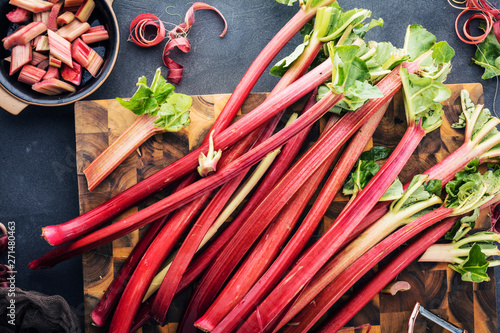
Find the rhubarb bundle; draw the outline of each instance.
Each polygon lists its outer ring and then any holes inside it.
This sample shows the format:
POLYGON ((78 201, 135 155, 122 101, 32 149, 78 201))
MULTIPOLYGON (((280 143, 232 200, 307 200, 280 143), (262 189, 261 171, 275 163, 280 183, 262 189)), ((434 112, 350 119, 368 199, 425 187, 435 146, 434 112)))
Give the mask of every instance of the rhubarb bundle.
POLYGON ((7 18, 14 24, 25 22, 32 18, 32 22, 28 23, 2 39, 3 45, 6 50, 11 49, 11 55, 8 60, 11 64, 10 75, 14 75, 22 68, 17 81, 30 85, 34 90, 47 95, 56 95, 64 93, 72 93, 81 85, 82 70, 80 66, 84 68, 94 77, 98 76, 104 60, 98 53, 79 39, 79 48, 72 46, 72 42, 80 36, 88 32, 84 39, 89 43, 95 43, 109 39, 108 33, 102 25, 91 28, 88 21, 95 6, 94 0, 85 0, 75 9, 76 15, 69 11, 62 13, 63 1, 19 0, 10 0, 10 4, 17 6, 15 10, 7 14, 7 18), (31 61, 31 54, 32 48, 50 58, 48 65, 40 66, 38 70, 25 65, 31 61), (62 80, 49 80, 58 77, 62 62, 68 69, 61 69, 62 80), (52 73, 46 78, 39 70, 46 71, 52 73), (86 47, 86 53, 78 52, 81 47, 86 47), (74 69, 73 60, 77 62, 74 69), (75 71, 68 74, 71 70, 75 71))
MULTIPOLYGON (((481 107, 473 105, 463 92, 464 113, 456 127, 466 126, 466 144, 446 160, 403 186, 397 177, 425 135, 442 125, 442 102, 450 97, 450 90, 441 82, 446 78, 455 51, 417 24, 408 27, 404 46, 401 50, 388 43, 365 42, 361 39, 369 28, 381 25, 381 21, 362 23, 371 13, 361 8, 345 12, 331 1, 302 1, 299 13, 270 44, 271 50, 252 65, 200 147, 146 180, 132 187, 103 205, 65 224, 44 228, 43 234, 50 243, 61 246, 29 264, 31 269, 48 268, 64 260, 116 239, 146 225, 151 225, 91 316, 97 325, 106 325, 116 307, 109 329, 114 332, 130 332, 150 318, 163 325, 176 295, 200 278, 179 327, 180 332, 192 332, 194 327, 213 332, 251 332, 283 330, 307 331, 326 310, 344 293, 350 282, 370 269, 372 263, 417 233, 449 216, 461 215, 497 201, 499 172, 477 173, 478 162, 495 161, 498 149, 497 120, 481 107), (230 124, 250 89, 277 51, 276 50, 316 13, 314 27, 291 55, 276 64, 271 72, 284 77, 266 100, 239 120, 230 124), (392 98, 402 88, 408 128, 393 152, 377 147, 362 155, 392 98), (352 177, 345 183, 344 194, 353 195, 337 218, 318 240, 313 235, 349 173, 352 177), (163 199, 115 222, 95 230, 121 211, 177 181, 181 184, 163 199), (302 114, 276 132, 276 127, 287 108, 311 91, 319 92, 316 100, 310 96, 302 114), (309 130, 328 112, 331 118, 318 136, 309 130), (234 218, 224 231, 224 223, 232 213, 234 218), (456 173, 475 157, 479 157, 463 171, 456 173), (365 217, 375 224, 365 230, 365 217), (444 185, 447 196, 443 203, 441 192, 444 185)), ((129 100, 119 99, 120 104, 140 115, 132 130, 124 132, 130 153, 146 138, 172 124, 177 130, 188 124, 189 98, 175 94, 158 69, 149 87, 145 77, 139 78, 137 93, 129 100)), ((456 240, 447 259, 471 281, 486 274, 469 270, 478 262, 483 270, 485 257, 496 253, 486 241, 495 238, 485 233, 483 240, 456 240)), ((83 39, 100 38, 101 28, 95 28, 73 41, 71 48, 73 59, 85 69, 91 52, 83 39)), ((99 164, 100 156, 85 170, 91 190, 119 161, 108 157, 108 163, 99 164)), ((78 70, 65 63, 60 74, 64 80, 78 80, 78 70)), ((463 236, 470 229, 462 220, 457 233, 463 236)), ((107 149, 115 155, 119 139, 107 149)), ((449 221, 438 226, 451 227, 449 221)))

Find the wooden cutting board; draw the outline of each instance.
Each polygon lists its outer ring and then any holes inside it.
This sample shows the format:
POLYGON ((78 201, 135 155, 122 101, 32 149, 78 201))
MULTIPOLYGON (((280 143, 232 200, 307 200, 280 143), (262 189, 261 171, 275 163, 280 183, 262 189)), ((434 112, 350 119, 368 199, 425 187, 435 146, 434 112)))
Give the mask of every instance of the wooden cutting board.
MULTIPOLYGON (((80 208, 81 213, 88 211, 169 164, 200 144, 214 120, 230 95, 195 96, 191 113, 192 121, 190 126, 181 132, 157 135, 141 146, 140 153, 134 153, 100 185, 92 192, 88 191, 83 172, 85 167, 132 123, 136 116, 123 108, 114 100, 80 101, 75 104, 76 139, 80 208)), ((411 283, 411 290, 394 296, 378 295, 349 323, 351 328, 368 323, 372 325, 371 332, 404 332, 410 314, 417 301, 430 310, 470 332, 497 332, 496 295, 494 277, 491 269, 491 281, 479 284, 465 283, 450 269, 444 264, 424 264, 414 263, 401 274, 400 279, 411 283)), ((450 124, 456 122, 461 111, 459 93, 464 88, 470 92, 472 100, 483 103, 483 93, 481 84, 448 85, 452 91, 452 97, 444 103, 445 121, 441 129, 428 135, 419 146, 400 176, 404 184, 414 174, 422 172, 445 157, 463 142, 463 133, 450 128, 450 124)), ((83 255, 83 264, 86 332, 107 332, 91 325, 90 313, 141 235, 141 231, 136 231, 109 244, 83 255)), ((404 110, 401 97, 397 94, 374 136, 372 144, 394 148, 406 129, 404 110)), ((182 309, 174 308, 170 315, 171 321, 166 327, 151 326, 143 328, 142 332, 174 332, 182 309)), ((321 232, 329 226, 344 204, 346 199, 339 195, 325 216, 321 232)), ((265 99, 266 93, 256 93, 251 95, 241 110, 241 114, 248 112, 265 99)), ((417 332, 443 332, 445 331, 419 317, 417 332)), ((130 214, 161 198, 161 193, 123 214, 130 214)), ((488 229, 490 219, 485 215, 478 224, 477 229, 488 229)), ((351 329, 353 333, 362 329, 351 329)))

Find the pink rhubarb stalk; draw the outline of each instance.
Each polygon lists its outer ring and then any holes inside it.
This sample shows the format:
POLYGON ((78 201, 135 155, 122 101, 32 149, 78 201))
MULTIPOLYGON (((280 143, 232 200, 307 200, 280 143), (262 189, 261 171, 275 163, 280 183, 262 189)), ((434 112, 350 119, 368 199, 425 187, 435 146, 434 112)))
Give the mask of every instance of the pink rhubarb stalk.
POLYGON ((40 22, 32 22, 27 25, 17 30, 13 33, 6 37, 2 39, 3 47, 7 50, 14 46, 26 44, 39 35, 47 31, 47 27, 44 23, 40 22))
POLYGON ((420 125, 415 124, 409 127, 399 144, 386 162, 368 184, 340 214, 332 226, 316 243, 312 245, 304 256, 297 262, 286 276, 258 307, 258 311, 254 312, 245 323, 242 328, 243 331, 252 332, 260 330, 256 322, 262 323, 264 328, 282 311, 287 307, 292 300, 305 286, 319 270, 338 250, 355 227, 375 205, 397 176, 425 134, 425 130, 420 125))
POLYGON ((27 65, 24 65, 18 77, 18 81, 23 82, 27 84, 32 85, 42 80, 42 79, 46 73, 46 71, 29 64, 25 64, 27 65))
MULTIPOLYGON (((343 327, 347 322, 351 318, 394 278, 406 267, 420 255, 431 245, 441 238, 453 225, 457 218, 448 218, 437 225, 426 233, 415 242, 403 251, 393 260, 389 264, 379 271, 375 277, 371 279, 369 283, 356 293, 342 309, 331 318, 326 325, 321 328, 320 332, 325 333, 330 332, 334 332, 343 327)), ((371 262, 367 260, 370 266, 372 266, 371 262)), ((409 240, 408 236, 403 239, 409 240)), ((398 245, 402 243, 397 240, 398 245)), ((411 232, 415 236, 417 233, 411 232)), ((392 248, 395 246, 389 246, 392 248)), ((420 231, 424 228, 419 229, 420 231)))
POLYGON ((31 62, 32 58, 32 50, 30 44, 26 43, 27 44, 18 45, 14 46, 11 53, 11 58, 9 76, 14 74, 25 65, 31 62))
POLYGON ((7 19, 11 22, 16 23, 22 23, 27 21, 32 17, 32 13, 26 10, 19 7, 17 7, 7 14, 6 15, 7 19))
POLYGON ((60 28, 56 31, 57 34, 68 41, 71 42, 90 29, 90 27, 89 23, 85 22, 81 22, 78 20, 73 20, 72 22, 60 28))
POLYGON ((49 15, 48 19, 47 26, 49 30, 56 31, 58 28, 58 24, 57 19, 61 10, 63 3, 63 1, 58 1, 60 2, 55 3, 51 9, 49 15))
POLYGON ((89 18, 93 11, 95 7, 95 3, 94 0, 85 0, 76 13, 75 16, 79 21, 84 22, 88 21, 89 18))
POLYGON ((224 317, 214 328, 214 332, 223 332, 235 330, 242 323, 242 318, 246 318, 254 309, 254 305, 259 303, 279 281, 290 265, 297 259, 318 226, 331 203, 342 186, 345 180, 351 171, 359 156, 363 151, 376 128, 383 116, 390 102, 390 99, 374 114, 367 121, 353 138, 342 155, 322 189, 308 214, 301 225, 273 265, 247 294, 239 304, 224 317))
POLYGON ((92 27, 85 33, 81 35, 81 39, 87 44, 89 44, 94 43, 110 39, 109 38, 109 34, 108 32, 103 25, 99 25, 101 26, 92 27))
MULTIPOLYGON (((207 138, 202 146, 178 161, 158 172, 154 175, 123 192, 107 202, 76 218, 58 226, 48 226, 43 230, 44 237, 52 244, 61 244, 81 236, 100 225, 134 204, 166 187, 172 181, 188 173, 196 167, 198 155, 202 151, 206 151, 207 143, 207 138), (65 237, 64 229, 77 229, 71 233, 74 237, 65 237)), ((220 128, 224 128, 229 125, 258 79, 273 58, 281 49, 300 29, 306 23, 314 16, 317 6, 306 11, 300 10, 289 22, 268 44, 256 58, 236 88, 213 127, 215 137, 219 136, 220 128)), ((234 141, 225 143, 226 146, 236 142, 248 132, 240 136, 233 136, 234 141)), ((323 1, 320 5, 328 5, 334 1, 323 1)), ((331 62, 327 67, 321 70, 331 70, 331 62)), ((274 103, 278 102, 276 97, 274 103)))
MULTIPOLYGON (((64 224, 45 227, 42 232, 48 242, 54 245, 59 245, 81 236, 94 228, 104 221, 109 219, 123 209, 150 195, 156 189, 163 188, 197 167, 199 153, 208 150, 208 144, 205 143, 184 157, 118 195, 106 203, 64 224)), ((224 149, 235 143, 271 118, 275 114, 292 104, 308 92, 315 88, 315 86, 327 80, 331 76, 332 62, 328 60, 279 93, 266 99, 262 104, 221 133, 215 140, 216 148, 224 149)), ((305 125, 298 122, 284 129, 287 136, 284 141, 288 139, 316 120, 319 115, 315 115, 305 125)))
MULTIPOLYGON (((399 67, 396 68, 377 85, 384 95, 384 97, 368 101, 362 108, 355 112, 347 113, 331 130, 327 131, 289 171, 280 182, 280 186, 276 186, 248 219, 255 222, 246 224, 231 240, 203 278, 192 299, 189 308, 188 317, 197 316, 208 309, 209 305, 224 282, 228 275, 271 221, 274 216, 286 203, 298 188, 306 181, 308 177, 329 155, 346 142, 376 110, 395 94, 402 84, 399 75, 399 67)), ((323 107, 318 104, 334 97, 331 91, 314 107, 323 107)))
POLYGON ((63 81, 59 80, 55 78, 49 78, 51 79, 44 80, 33 85, 32 89, 38 92, 48 95, 58 95, 62 93, 70 93, 75 92, 74 86, 63 81))
POLYGON ((62 62, 72 68, 72 65, 71 43, 56 33, 48 29, 48 37, 49 41, 50 53, 52 55, 56 58, 62 61, 62 62))
POLYGON ((272 263, 273 259, 277 256, 279 251, 298 221, 303 211, 325 175, 337 154, 332 154, 297 192, 274 220, 255 248, 235 274, 228 284, 217 298, 204 316, 197 321, 195 326, 205 331, 210 331, 214 328, 207 325, 208 322, 219 322, 239 301, 272 263))
POLYGON ((95 183, 99 183, 106 177, 133 152, 148 139, 156 134, 163 133, 162 129, 157 127, 154 122, 155 117, 148 114, 145 114, 138 117, 131 126, 130 126, 109 146, 95 159, 84 169, 84 173, 87 179, 89 184, 95 183), (95 178, 97 175, 99 178, 95 178))
MULTIPOLYGON (((142 300, 154 276, 173 248, 192 220, 206 203, 210 197, 210 193, 207 193, 196 200, 177 211, 169 222, 158 234, 144 255, 144 259, 140 261, 129 283, 125 289, 114 316, 111 325, 111 330, 115 332, 129 332, 134 318, 142 300)), ((222 163, 229 162, 238 156, 250 146, 255 140, 256 136, 247 136, 244 140, 245 142, 239 145, 237 149, 233 149, 225 155, 222 163)), ((207 208, 203 212, 212 213, 207 208)), ((212 202, 218 202, 214 200, 212 202)))
POLYGON ((9 3, 10 4, 15 6, 26 10, 33 13, 38 13, 47 11, 51 9, 53 5, 53 3, 47 1, 37 0, 10 0, 9 3))

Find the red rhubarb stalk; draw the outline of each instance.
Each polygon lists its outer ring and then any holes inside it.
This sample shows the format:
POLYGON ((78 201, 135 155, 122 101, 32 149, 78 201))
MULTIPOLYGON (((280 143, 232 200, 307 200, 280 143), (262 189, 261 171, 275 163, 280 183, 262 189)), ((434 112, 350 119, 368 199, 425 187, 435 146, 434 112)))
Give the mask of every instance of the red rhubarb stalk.
POLYGON ((42 79, 46 73, 46 71, 29 64, 25 64, 27 65, 24 65, 18 77, 18 81, 26 83, 30 85, 32 85, 42 80, 42 79))
POLYGON ((419 125, 412 125, 408 129, 401 141, 386 162, 368 184, 340 214, 332 226, 307 252, 294 266, 286 276, 258 307, 258 312, 254 312, 245 323, 242 328, 246 332, 253 332, 261 329, 256 325, 259 321, 265 327, 273 320, 278 313, 288 306, 289 302, 294 298, 319 270, 337 251, 362 218, 372 209, 397 176, 425 134, 425 130, 419 125))
POLYGON ((108 31, 103 27, 105 26, 99 25, 101 26, 92 27, 85 33, 81 35, 81 39, 86 43, 89 44, 107 40, 109 39, 109 35, 108 31))
MULTIPOLYGON (((443 203, 438 196, 434 195, 427 199, 410 205, 404 209, 399 210, 400 204, 393 208, 394 210, 388 213, 362 233, 362 234, 351 242, 326 264, 315 276, 300 295, 293 305, 287 312, 276 329, 280 328, 288 322, 304 308, 329 284, 344 270, 353 262, 388 235, 399 227, 409 222, 409 218, 420 211, 429 207, 443 203)), ((413 191, 421 187, 426 178, 419 175, 419 178, 412 187, 413 191)), ((408 196, 403 196, 401 205, 405 203, 408 196)))
MULTIPOLYGON (((461 92, 462 107, 464 114, 467 114, 466 126, 464 142, 461 146, 441 161, 423 173, 429 176, 429 179, 442 179, 443 186, 454 177, 455 173, 464 168, 469 162, 475 158, 479 158, 481 163, 498 158, 500 151, 496 146, 500 143, 500 134, 494 132, 496 127, 500 122, 499 118, 490 115, 485 123, 477 126, 476 123, 482 113, 489 114, 488 109, 483 109, 483 105, 474 105, 470 99, 467 90, 461 92)), ((388 212, 391 201, 378 203, 373 211, 369 213, 364 220, 358 231, 364 230, 364 226, 370 225, 388 212)), ((409 183, 404 185, 405 190, 409 183)))
MULTIPOLYGON (((206 150, 207 144, 207 137, 203 145, 182 159, 161 170, 154 175, 123 192, 107 202, 76 218, 58 226, 49 226, 43 229, 43 233, 48 242, 55 245, 61 244, 79 237, 105 222, 125 209, 168 186, 168 184, 191 171, 196 167, 199 153, 206 150), (75 229, 71 234, 76 236, 65 237, 65 231, 75 229)), ((257 80, 273 58, 292 36, 307 22, 313 17, 317 6, 307 11, 301 10, 269 43, 262 51, 247 71, 235 90, 212 129, 216 139, 221 129, 229 125, 257 80)), ((248 133, 241 136, 233 136, 233 141, 220 140, 223 136, 216 140, 229 146, 248 133)), ((326 5, 334 1, 325 1, 320 5, 326 5)), ((331 64, 319 70, 328 70, 331 66, 331 64)), ((275 98, 274 103, 280 99, 275 98)), ((284 109, 286 104, 279 109, 284 109)))
POLYGON ((242 323, 242 318, 246 318, 254 309, 254 305, 260 302, 278 282, 291 264, 297 259, 318 226, 331 203, 342 186, 344 181, 347 177, 359 156, 366 146, 373 133, 384 114, 390 102, 388 100, 373 116, 369 118, 359 131, 353 138, 342 155, 322 189, 306 218, 280 255, 272 266, 247 294, 239 304, 225 316, 223 320, 218 323, 213 332, 223 332, 235 330, 242 323))
MULTIPOLYGON (((56 245, 65 243, 86 233, 105 219, 109 219, 116 214, 123 208, 133 204, 149 195, 157 186, 162 188, 196 168, 198 161, 199 153, 208 150, 208 144, 204 144, 189 154, 153 175, 146 180, 135 185, 118 195, 106 203, 64 224, 50 226, 43 228, 43 234, 49 243, 56 245)), ((238 141, 262 124, 267 121, 276 113, 292 104, 320 83, 328 79, 331 75, 331 62, 328 60, 279 93, 269 98, 251 112, 232 125, 215 139, 216 149, 224 149, 238 141)), ((321 116, 313 114, 304 125, 300 120, 286 128, 283 142, 291 137, 321 116)), ((214 175, 204 179, 216 176, 214 175)))
POLYGON ((154 121, 156 117, 149 114, 144 114, 136 119, 133 124, 126 129, 121 135, 84 169, 84 173, 89 183, 99 183, 100 181, 93 178, 95 176, 99 176, 102 180, 108 175, 133 152, 148 139, 154 135, 163 132, 163 130, 155 125, 154 121))
MULTIPOLYGON (((292 138, 284 147, 273 164, 269 169, 256 190, 249 199, 242 210, 224 231, 201 253, 199 257, 194 260, 184 275, 177 292, 179 293, 192 283, 200 276, 213 261, 215 257, 223 247, 232 237, 258 205, 265 197, 288 169, 297 155, 310 130, 310 126, 308 129, 301 132, 292 138)), ((315 93, 309 100, 308 104, 314 100, 315 93)), ((306 110, 313 105, 311 104, 305 107, 306 110)), ((148 295, 153 292, 148 291, 148 295)))
POLYGON ((22 45, 28 43, 33 39, 47 30, 47 26, 41 22, 32 22, 27 25, 17 30, 10 35, 2 39, 3 45, 6 50, 16 45, 22 45))
MULTIPOLYGON (((456 185, 447 189, 448 195, 443 206, 417 218, 409 224, 401 228, 377 244, 344 271, 317 296, 313 302, 314 306, 306 308, 298 317, 299 322, 297 331, 308 330, 304 327, 311 327, 327 310, 334 303, 365 273, 392 251, 419 232, 447 217, 463 215, 477 208, 485 208, 497 202, 499 189, 497 181, 498 174, 490 172, 481 175, 471 167, 470 170, 457 175, 456 185), (468 190, 466 195, 456 195, 460 193, 464 194, 464 189, 468 190), (465 172, 472 172, 470 178, 465 172), (474 190, 470 187, 472 181, 474 185, 474 190), (464 181, 462 177, 466 177, 464 181)), ((324 271, 320 274, 329 274, 324 271)), ((321 275, 316 278, 321 280, 321 275)))
POLYGON ((56 31, 58 28, 58 24, 57 19, 62 7, 63 3, 63 1, 58 1, 60 2, 55 3, 52 8, 51 7, 50 13, 48 18, 47 27, 49 30, 56 31))
POLYGON ((17 7, 7 14, 6 15, 7 19, 11 22, 16 23, 20 23, 28 21, 31 17, 32 13, 26 10, 19 7, 17 7))
MULTIPOLYGON (((151 222, 172 210, 176 209, 202 195, 223 184, 263 158, 269 152, 281 146, 294 135, 320 118, 334 104, 341 99, 341 95, 327 97, 307 111, 296 121, 257 147, 251 150, 226 167, 221 169, 217 173, 202 179, 182 190, 124 219, 86 236, 74 242, 51 251, 40 258, 30 263, 30 268, 48 268, 59 262, 99 246, 139 228, 151 222)), ((240 127, 241 120, 228 128, 224 133, 230 132, 244 135, 246 127, 240 127), (240 128, 233 132, 233 128, 240 128)), ((251 125, 259 125, 257 119, 264 122, 273 114, 269 112, 266 117, 253 117, 251 125)), ((341 138, 345 137, 345 132, 352 133, 361 125, 354 121, 354 128, 338 132, 341 138)), ((282 102, 297 99, 299 94, 294 95, 279 101, 280 105, 276 110, 280 110, 285 107, 282 102)), ((258 108, 262 109, 263 105, 267 104, 266 101, 272 101, 283 94, 279 93, 263 102, 258 108)), ((292 84, 289 88, 293 91, 296 85, 292 84)), ((283 92, 291 91, 287 88, 283 92)), ((296 83, 301 83, 299 79, 296 83)), ((247 116, 241 119, 249 118, 247 116)))
POLYGON ((337 154, 332 154, 298 191, 278 215, 268 230, 261 238, 255 248, 235 274, 231 280, 214 302, 205 315, 196 322, 196 326, 205 331, 212 331, 213 327, 209 327, 206 322, 218 322, 224 317, 227 312, 233 308, 260 277, 278 254, 279 251, 293 229, 303 211, 325 175, 337 154), (221 308, 226 310, 224 311, 218 310, 221 308))
MULTIPOLYGON (((347 139, 357 131, 368 118, 382 105, 395 94, 401 85, 398 71, 394 70, 377 85, 384 97, 370 100, 361 108, 357 111, 348 113, 330 130, 326 132, 288 172, 280 182, 280 186, 276 186, 248 219, 255 222, 244 225, 226 246, 224 251, 219 255, 218 259, 204 276, 191 302, 187 316, 198 316, 206 310, 227 277, 246 252, 268 225, 280 208, 284 206, 296 190, 306 181, 308 177, 331 153, 344 144, 347 139)), ((333 97, 333 93, 330 90, 320 102, 333 97)))
POLYGON ((73 20, 72 22, 60 28, 56 31, 57 34, 68 41, 71 42, 90 29, 90 27, 89 23, 85 22, 81 22, 78 20, 73 20))
MULTIPOLYGON (((139 263, 129 283, 125 289, 114 316, 111 325, 111 330, 115 332, 129 332, 132 325, 132 322, 143 298, 154 276, 194 217, 210 198, 210 192, 206 194, 189 204, 181 208, 158 234, 144 255, 144 259, 139 263), (189 212, 190 218, 187 220, 185 214, 189 212)), ((245 138, 243 142, 234 149, 224 155, 224 159, 221 163, 228 163, 250 147, 249 146, 255 141, 256 136, 249 135, 245 138)), ((212 214, 211 210, 205 209, 204 214, 212 214)), ((197 219, 211 218, 205 215, 197 219)), ((197 221, 193 230, 197 230, 197 221)), ((218 203, 214 199, 212 203, 218 203)), ((184 245, 190 242, 183 242, 184 245)))
POLYGON ((14 74, 25 65, 31 62, 32 58, 32 50, 30 44, 26 43, 27 44, 18 45, 14 46, 11 53, 11 58, 9 76, 14 74))
MULTIPOLYGON (((130 255, 120 268, 119 272, 115 276, 112 282, 108 287, 98 304, 96 305, 91 314, 92 320, 97 326, 105 326, 111 314, 115 309, 122 294, 134 270, 141 260, 144 254, 148 249, 150 245, 163 227, 169 220, 171 216, 167 215, 151 224, 146 233, 142 236, 130 255)), ((192 177, 188 177, 181 182, 175 189, 177 191, 191 183, 195 177, 193 173, 192 177)))
POLYGON ((53 5, 53 3, 47 1, 37 0, 10 0, 9 3, 14 6, 22 8, 33 13, 38 13, 47 11, 51 9, 53 5))
MULTIPOLYGON (((334 332, 344 326, 346 322, 377 294, 381 290, 398 274, 393 274, 390 270, 397 268, 398 273, 401 271, 421 254, 431 245, 441 238, 454 224, 457 218, 448 218, 438 225, 431 229, 401 253, 396 259, 392 260, 390 264, 379 271, 376 277, 372 279, 368 285, 360 290, 357 295, 350 299, 347 305, 344 305, 339 313, 334 315, 322 329, 321 332, 334 332)), ((356 262, 357 273, 351 268, 342 275, 342 279, 337 279, 339 285, 343 281, 347 284, 352 285, 347 278, 347 272, 351 273, 353 277, 356 276, 356 280, 360 278, 365 270, 360 271, 364 264, 368 266, 373 267, 375 261, 380 261, 376 258, 374 250, 371 260, 367 257, 363 262, 356 262)), ((421 232, 433 222, 418 228, 418 232, 421 232)), ((391 239, 398 244, 404 243, 395 237, 391 239)), ((402 233, 397 233, 405 240, 410 239, 402 233)), ((407 232, 413 235, 419 234, 408 229, 407 232)), ((394 250, 397 246, 391 246, 388 242, 386 245, 394 250)), ((380 252, 378 253, 383 253, 380 257, 385 257, 386 252, 380 252)), ((442 217, 437 217, 435 223, 442 219, 442 217)), ((298 332, 304 332, 302 324, 301 330, 295 330, 298 332)))

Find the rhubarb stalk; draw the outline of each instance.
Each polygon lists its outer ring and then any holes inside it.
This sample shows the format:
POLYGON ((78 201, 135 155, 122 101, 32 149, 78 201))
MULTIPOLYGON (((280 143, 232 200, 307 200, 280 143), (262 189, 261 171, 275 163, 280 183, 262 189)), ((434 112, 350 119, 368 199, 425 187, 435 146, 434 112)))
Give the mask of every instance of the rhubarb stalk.
MULTIPOLYGON (((110 219, 122 211, 150 195, 159 191, 176 179, 186 174, 195 168, 199 153, 206 148, 207 138, 201 147, 177 162, 170 165, 146 180, 132 187, 100 206, 72 220, 58 226, 49 226, 44 229, 43 233, 50 244, 58 245, 79 237, 110 219), (64 237, 64 230, 75 229, 71 237, 64 237)), ((215 137, 219 136, 221 130, 229 125, 246 98, 251 89, 272 59, 281 49, 300 29, 306 23, 314 16, 318 8, 330 4, 334 0, 323 0, 313 6, 307 5, 305 9, 301 9, 290 21, 269 43, 256 58, 236 88, 213 127, 215 137)), ((231 143, 225 141, 224 146, 236 142, 248 132, 240 136, 235 136, 231 143)), ((292 101, 288 104, 283 104, 280 110, 294 102, 292 101)), ((298 95, 303 96, 306 92, 298 95)))
MULTIPOLYGON (((267 272, 264 275, 246 295, 238 305, 232 309, 216 327, 214 327, 214 332, 222 332, 235 330, 241 322, 241 318, 246 318, 250 312, 254 310, 254 304, 258 304, 263 298, 279 280, 286 270, 298 256, 313 234, 329 206, 338 192, 356 160, 366 146, 373 133, 384 114, 390 102, 388 101, 371 117, 367 121, 354 137, 346 148, 334 169, 326 182, 307 216, 299 228, 280 255, 267 272)), ((202 318, 208 315, 206 313, 202 318)))
POLYGON ((463 215, 479 207, 486 207, 498 201, 498 194, 500 189, 498 181, 500 174, 499 172, 494 173, 490 171, 481 176, 477 171, 477 167, 470 167, 463 172, 457 173, 455 183, 447 185, 447 196, 443 206, 419 217, 395 232, 373 247, 345 270, 315 298, 313 307, 308 307, 293 320, 299 322, 299 327, 293 328, 289 327, 288 330, 303 331, 306 327, 310 328, 327 310, 334 303, 361 277, 377 263, 403 243, 423 230, 445 218, 463 215), (473 190, 471 186, 472 181, 475 185, 473 190))
MULTIPOLYGON (((421 87, 422 82, 415 74, 408 74, 405 69, 401 68, 400 73, 405 91, 405 103, 407 111, 407 120, 409 127, 399 144, 380 170, 354 200, 346 206, 330 229, 320 238, 294 266, 278 285, 258 307, 258 311, 254 312, 247 320, 242 327, 243 331, 254 332, 267 327, 304 287, 326 262, 332 257, 363 218, 375 205, 380 198, 389 187, 426 133, 439 127, 441 123, 440 118, 441 105, 436 103, 442 101, 449 93, 442 83, 430 81, 421 87), (430 98, 428 109, 415 107, 417 103, 412 104, 416 95, 427 99, 430 98), (435 94, 425 95, 437 87, 443 88, 435 94), (408 81, 413 78, 411 90, 408 81)), ((454 52, 448 52, 449 47, 442 44, 435 49, 440 53, 444 49, 448 55, 442 59, 433 58, 448 64, 454 52)), ((412 37, 408 28, 407 40, 412 37)))

